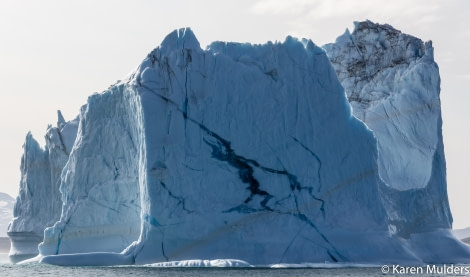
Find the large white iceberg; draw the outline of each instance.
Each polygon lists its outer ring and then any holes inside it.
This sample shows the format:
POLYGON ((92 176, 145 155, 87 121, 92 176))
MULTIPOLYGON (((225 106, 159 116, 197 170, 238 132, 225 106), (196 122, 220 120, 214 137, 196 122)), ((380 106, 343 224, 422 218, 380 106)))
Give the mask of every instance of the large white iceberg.
MULTIPOLYGON (((470 250, 451 235, 450 230, 452 221, 447 199, 439 101, 439 76, 430 45, 387 26, 362 22, 352 34, 346 33, 324 51, 311 41, 287 37, 285 41, 260 45, 214 42, 204 51, 190 29, 179 29, 168 35, 159 47, 152 51, 129 77, 102 93, 91 95, 81 110, 75 142, 62 172, 60 189, 63 205, 60 219, 44 231, 44 240, 39 247, 43 262, 68 265, 150 264, 179 261, 241 260, 254 265, 315 263, 319 262, 376 263, 406 261, 410 263, 433 262, 469 262, 470 250), (417 112, 409 111, 424 100, 433 102, 417 112), (395 52, 403 52, 403 62, 394 62, 395 52), (394 48, 402 43, 414 53, 394 48)), ((18 203, 40 201, 39 197, 18 203)))

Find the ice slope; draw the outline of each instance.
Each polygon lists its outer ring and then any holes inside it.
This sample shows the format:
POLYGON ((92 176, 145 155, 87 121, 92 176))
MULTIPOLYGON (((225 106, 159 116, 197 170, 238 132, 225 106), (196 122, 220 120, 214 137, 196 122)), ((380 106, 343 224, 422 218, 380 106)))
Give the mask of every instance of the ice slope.
POLYGON ((66 123, 60 111, 58 111, 58 121, 56 127, 49 126, 45 137, 46 145, 43 150, 29 132, 23 147, 24 151, 21 162, 21 175, 19 195, 17 197, 13 214, 13 219, 8 227, 8 236, 10 237, 12 244, 9 255, 12 261, 18 261, 38 254, 37 246, 43 239, 43 233, 45 228, 54 224, 60 217, 62 205, 61 196, 59 189, 61 178, 61 172, 67 161, 75 139, 78 125, 78 120, 73 120, 66 123))
POLYGON ((441 127, 442 123, 440 105, 440 80, 438 67, 434 60, 431 40, 425 43, 419 39, 403 33, 388 25, 381 25, 366 21, 355 23, 355 29, 352 34, 348 30, 333 43, 324 46, 352 107, 354 115, 367 124, 377 138, 379 154, 378 164, 380 175, 387 185, 381 194, 385 201, 391 224, 401 235, 407 237, 410 233, 424 231, 436 228, 451 228, 452 218, 448 202, 446 186, 446 168, 441 127))
MULTIPOLYGON (((44 240, 39 249, 45 263, 68 265, 156 264, 169 265, 194 261, 241 260, 250 265, 319 263, 327 262, 381 264, 395 262, 419 263, 426 262, 469 262, 470 250, 454 238, 450 231, 451 218, 447 203, 444 160, 439 109, 431 109, 429 116, 437 119, 437 126, 419 126, 413 116, 396 121, 387 118, 369 126, 365 117, 354 118, 346 96, 354 86, 346 86, 346 93, 335 75, 339 67, 332 58, 333 68, 325 52, 310 41, 289 37, 284 41, 260 45, 214 42, 204 51, 190 29, 179 29, 168 35, 159 47, 152 51, 130 77, 100 94, 92 95, 80 111, 77 137, 62 173, 60 190, 64 204, 59 221, 45 230, 44 240), (406 162, 381 152, 390 123, 400 129, 400 121, 413 144, 429 129, 429 154, 417 157, 426 160, 425 166, 406 185, 393 181, 405 179, 406 162), (383 167, 392 171, 383 178, 383 167), (424 180, 426 184, 415 184, 414 180, 424 180)), ((405 88, 419 87, 435 77, 431 66, 408 76, 401 85, 405 88)), ((374 29, 389 28, 366 22, 358 24, 367 35, 360 37, 366 45, 375 43, 374 29)), ((348 37, 334 47, 338 53, 349 53, 342 58, 351 61, 356 54, 348 52, 348 37)), ((414 89, 402 89, 401 93, 416 103, 421 102, 414 89)), ((406 113, 410 104, 403 100, 395 112, 406 113)), ((396 143, 397 151, 404 154, 408 145, 396 143)), ((377 63, 380 72, 388 69, 388 64, 377 63)), ((386 36, 381 42, 386 46, 394 36, 386 36)), ((379 56, 390 55, 386 52, 366 52, 379 56)), ((350 67, 367 78, 360 67, 350 67)), ((359 95, 369 102, 370 94, 359 95)), ((331 59, 331 48, 325 47, 331 59)), ((352 103, 354 114, 359 109, 352 103)), ((336 63, 343 61, 339 54, 336 63)))

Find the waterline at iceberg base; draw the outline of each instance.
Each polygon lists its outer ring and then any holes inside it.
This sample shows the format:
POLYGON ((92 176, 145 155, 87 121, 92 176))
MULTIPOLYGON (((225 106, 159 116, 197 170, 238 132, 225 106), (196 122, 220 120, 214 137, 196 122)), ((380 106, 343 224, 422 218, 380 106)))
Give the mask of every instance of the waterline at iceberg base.
MULTIPOLYGON (((257 265, 314 263, 356 263, 379 264, 396 262, 419 263, 470 262, 470 249, 450 234, 452 219, 447 198, 439 97, 440 79, 431 44, 404 34, 388 25, 380 25, 368 21, 357 23, 353 33, 346 32, 334 43, 320 48, 311 41, 287 37, 285 41, 260 45, 214 42, 203 51, 190 28, 175 30, 165 38, 161 45, 151 52, 131 75, 102 93, 90 96, 76 120, 69 122, 59 119, 58 129, 78 121, 75 133, 69 131, 66 141, 73 141, 59 177, 49 179, 59 180, 62 209, 50 211, 51 216, 60 213, 60 218, 44 230, 44 241, 39 246, 42 262, 61 265, 149 264, 180 261, 224 261, 228 264, 257 265)), ((36 179, 26 177, 50 175, 51 159, 43 159, 40 167, 23 167, 20 194, 32 186, 36 179)), ((22 215, 20 211, 42 201, 38 196, 18 199, 14 219, 19 222, 22 215)), ((28 148, 38 152, 38 147, 25 147, 24 157, 29 156, 28 148)))

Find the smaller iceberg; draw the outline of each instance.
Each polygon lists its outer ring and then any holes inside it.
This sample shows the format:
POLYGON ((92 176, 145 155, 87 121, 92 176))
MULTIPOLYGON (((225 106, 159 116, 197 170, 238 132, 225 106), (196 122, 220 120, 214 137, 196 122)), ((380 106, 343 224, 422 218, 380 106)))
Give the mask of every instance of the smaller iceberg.
POLYGON ((15 263, 38 255, 38 245, 43 239, 44 229, 52 225, 60 219, 62 204, 60 188, 62 170, 67 162, 74 142, 77 135, 78 125, 78 118, 67 122, 58 110, 58 120, 56 128, 49 125, 45 136, 46 146, 42 149, 31 133, 27 134, 23 148, 23 153, 21 161, 21 172, 20 189, 14 207, 13 218, 8 227, 8 235, 11 241, 11 247, 9 255, 11 261, 15 263))

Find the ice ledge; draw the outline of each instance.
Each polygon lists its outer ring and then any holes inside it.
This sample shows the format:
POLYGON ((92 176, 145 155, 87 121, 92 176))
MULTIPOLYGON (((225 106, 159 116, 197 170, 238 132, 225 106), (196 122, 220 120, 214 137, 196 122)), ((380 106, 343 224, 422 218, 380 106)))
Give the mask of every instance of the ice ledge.
POLYGON ((7 232, 11 242, 11 246, 9 254, 10 261, 13 263, 16 263, 20 261, 34 257, 39 253, 38 250, 37 245, 41 242, 43 238, 37 235, 33 232, 7 232))

